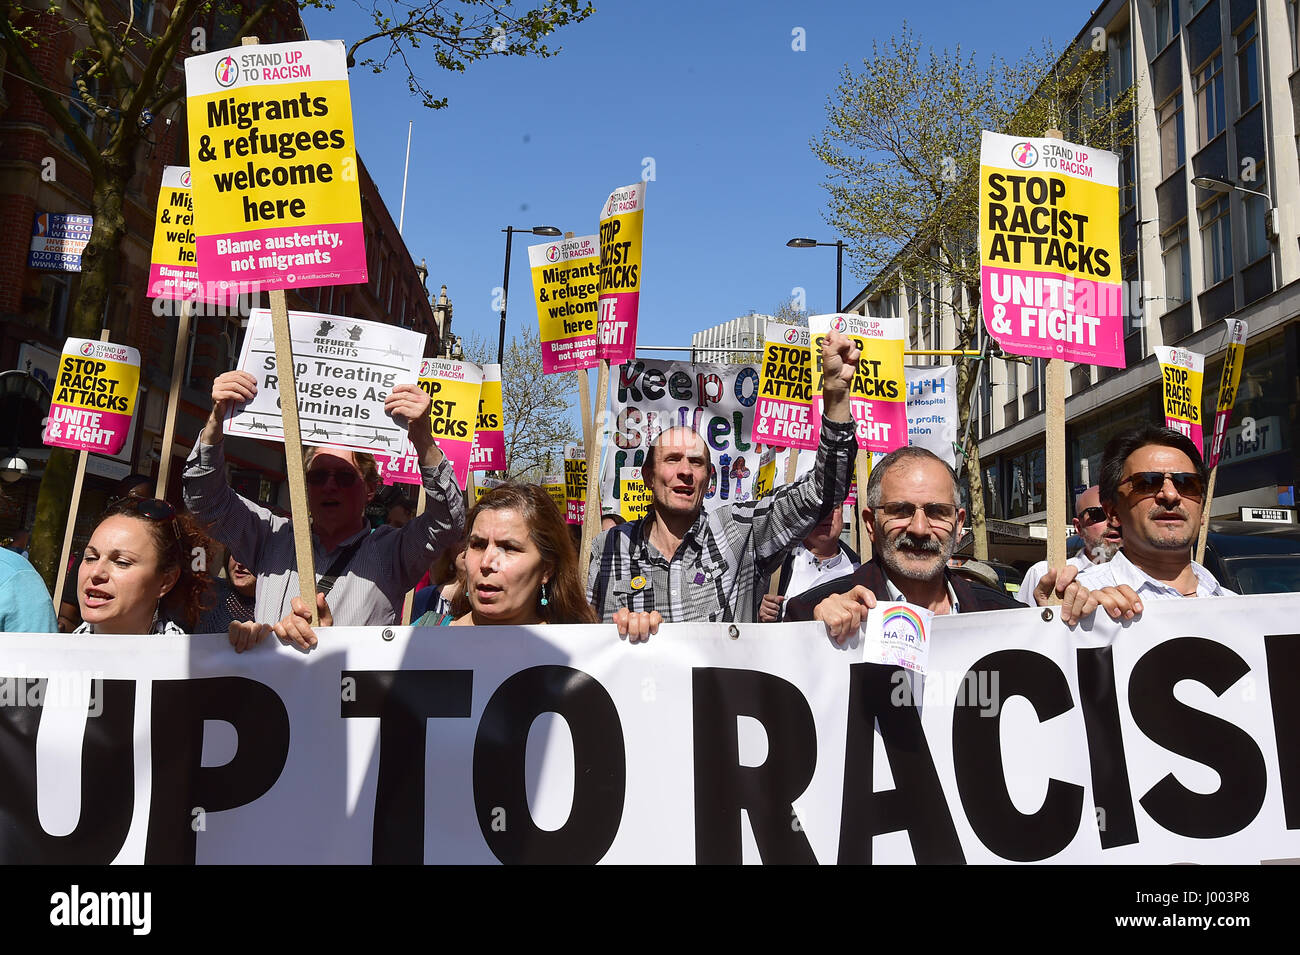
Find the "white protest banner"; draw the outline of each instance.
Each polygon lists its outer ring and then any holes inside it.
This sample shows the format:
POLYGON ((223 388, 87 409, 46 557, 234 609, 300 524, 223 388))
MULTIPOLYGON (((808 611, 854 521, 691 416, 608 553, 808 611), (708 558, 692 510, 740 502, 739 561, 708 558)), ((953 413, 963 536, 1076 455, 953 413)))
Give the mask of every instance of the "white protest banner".
POLYGON ((613 626, 482 627, 456 634, 404 628, 325 629, 317 652, 304 656, 271 640, 236 656, 225 637, 0 635, 1 771, 8 782, 0 808, 0 863, 739 863, 1251 863, 1300 859, 1300 595, 1150 601, 1140 620, 1069 628, 1030 609, 934 618, 926 675, 863 662, 862 650, 835 648, 819 624, 668 624, 644 647, 618 640, 613 626))
POLYGON ((752 365, 698 364, 637 359, 617 368, 617 377, 611 384, 611 409, 614 416, 611 453, 605 454, 601 474, 604 511, 618 511, 622 500, 616 479, 619 469, 626 467, 640 468, 650 441, 666 428, 689 427, 704 438, 712 457, 712 471, 705 497, 705 508, 753 499, 753 486, 763 445, 751 443, 754 409, 758 395, 759 371, 752 365))
POLYGON ((909 366, 904 368, 907 395, 906 406, 909 439, 908 445, 926 448, 942 459, 951 467, 957 467, 954 445, 957 440, 960 415, 957 397, 957 367, 953 365, 940 366, 909 366))
MULTIPOLYGON (((303 444, 326 445, 384 454, 401 448, 407 432, 383 411, 385 399, 396 384, 415 384, 425 343, 425 334, 386 324, 317 313, 289 311, 289 316, 303 444)), ((253 375, 259 391, 252 401, 228 413, 225 433, 284 442, 277 369, 270 310, 252 309, 237 368, 253 375)))

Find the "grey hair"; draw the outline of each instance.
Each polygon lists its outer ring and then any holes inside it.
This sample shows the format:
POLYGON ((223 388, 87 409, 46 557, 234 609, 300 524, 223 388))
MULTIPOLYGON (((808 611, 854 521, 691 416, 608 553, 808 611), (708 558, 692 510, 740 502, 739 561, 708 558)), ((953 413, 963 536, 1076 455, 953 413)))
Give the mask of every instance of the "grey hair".
POLYGON ((892 467, 901 463, 909 463, 913 464, 925 461, 937 463, 945 470, 952 482, 952 498, 954 506, 961 508, 960 493, 957 476, 948 464, 932 452, 919 446, 905 446, 888 453, 871 471, 866 492, 866 505, 874 510, 879 507, 881 500, 881 487, 886 472, 892 467))

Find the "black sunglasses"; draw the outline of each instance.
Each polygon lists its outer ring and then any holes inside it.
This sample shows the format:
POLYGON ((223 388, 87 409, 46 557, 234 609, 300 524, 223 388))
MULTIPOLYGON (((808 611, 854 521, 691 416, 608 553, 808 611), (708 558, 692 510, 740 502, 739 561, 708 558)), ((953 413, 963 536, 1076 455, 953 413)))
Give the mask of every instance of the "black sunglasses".
POLYGON ((332 474, 336 484, 339 488, 349 488, 359 480, 359 476, 354 470, 321 468, 308 471, 306 475, 306 482, 313 486, 323 486, 332 474))
POLYGON ((1205 488, 1204 482, 1197 472, 1173 472, 1139 471, 1120 481, 1119 485, 1131 483, 1133 493, 1139 497, 1153 495, 1160 492, 1166 480, 1170 480, 1179 496, 1197 499, 1203 498, 1205 488))
POLYGON ((1085 509, 1079 513, 1078 518, 1081 524, 1093 524, 1106 521, 1107 517, 1105 510, 1099 506, 1092 506, 1085 509))

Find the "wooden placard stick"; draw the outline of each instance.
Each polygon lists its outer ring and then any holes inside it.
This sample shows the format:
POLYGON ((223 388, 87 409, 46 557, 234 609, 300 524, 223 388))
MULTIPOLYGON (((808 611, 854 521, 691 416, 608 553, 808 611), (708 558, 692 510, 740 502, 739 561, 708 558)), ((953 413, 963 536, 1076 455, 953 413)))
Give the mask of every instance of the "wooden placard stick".
MULTIPOLYGON (((404 597, 401 621, 402 626, 408 626, 411 622, 414 589, 408 591, 404 597)), ((422 479, 418 486, 415 517, 419 517, 424 513, 427 501, 422 479)), ((469 473, 470 494, 469 498, 472 505, 473 497, 473 472, 469 473)), ((431 581, 432 585, 437 586, 437 582, 431 581)))
POLYGON ((1211 469, 1203 506, 1202 519, 1194 558, 1197 563, 1204 563, 1211 509, 1217 476, 1218 461, 1211 469))
MULTIPOLYGON (((316 579, 304 469, 295 376, 286 299, 284 290, 272 290, 268 292, 272 320, 283 424, 287 475, 290 491, 290 503, 301 598, 310 610, 312 627, 319 624, 316 603, 316 579)), ((243 46, 259 45, 259 37, 251 36, 242 39, 243 46)))
MULTIPOLYGON (((57 618, 60 608, 67 573, 72 541, 74 535, 79 503, 81 498, 85 472, 89 451, 79 450, 71 499, 72 503, 65 530, 53 595, 53 606, 57 618)), ((100 341, 106 343, 109 339, 109 330, 105 328, 101 330, 100 341)))
MULTIPOLYGON (((799 451, 796 447, 788 450, 785 472, 785 483, 790 484, 795 480, 799 451)), ((777 595, 780 575, 778 571, 770 577, 767 594, 773 596, 777 595)))
POLYGON ((610 366, 608 359, 601 358, 594 401, 599 403, 593 413, 594 429, 592 440, 586 447, 587 475, 587 487, 581 547, 579 554, 579 568, 581 577, 589 556, 592 543, 600 531, 601 507, 599 464, 605 441, 607 408, 607 394, 609 382, 610 366))
MULTIPOLYGON (((1045 389, 1045 436, 1046 446, 1045 457, 1047 496, 1047 561, 1049 567, 1058 570, 1065 566, 1066 558, 1066 533, 1067 515, 1066 496, 1065 413, 1065 363, 1063 359, 1052 358, 1046 360, 1045 389)), ((1049 128, 1044 134, 1046 138, 1064 139, 1062 131, 1049 128)), ((1060 603, 1055 597, 1052 603, 1060 603)))
POLYGON ((859 449, 856 456, 855 474, 856 478, 856 502, 854 510, 855 518, 856 549, 862 562, 870 561, 872 554, 871 538, 866 529, 867 518, 865 514, 866 502, 866 488, 871 472, 872 452, 859 449))
POLYGON ((186 299, 181 306, 173 364, 172 377, 167 405, 155 497, 162 499, 166 498, 172 459, 176 418, 188 344, 190 325, 194 308, 194 299, 186 299))

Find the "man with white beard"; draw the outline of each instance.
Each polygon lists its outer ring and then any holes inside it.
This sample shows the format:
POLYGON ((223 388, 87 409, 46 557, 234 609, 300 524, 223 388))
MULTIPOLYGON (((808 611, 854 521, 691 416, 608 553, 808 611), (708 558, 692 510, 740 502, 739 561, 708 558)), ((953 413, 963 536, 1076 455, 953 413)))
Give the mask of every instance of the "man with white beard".
MULTIPOLYGON (((1110 560, 1121 547, 1122 538, 1118 522, 1109 520, 1105 510, 1101 505, 1099 486, 1095 485, 1088 488, 1077 496, 1075 503, 1076 516, 1072 522, 1075 531, 1083 542, 1082 549, 1066 562, 1077 568, 1079 572, 1110 560)), ((1047 560, 1042 560, 1031 566, 1026 572, 1017 596, 1020 602, 1030 607, 1038 605, 1033 592, 1048 568, 1047 560)))
MULTIPOLYGON (((952 574, 946 566, 961 536, 966 514, 960 503, 957 479, 952 469, 932 452, 911 445, 891 452, 873 469, 867 486, 865 516, 875 556, 851 574, 818 586, 786 602, 785 621, 822 620, 830 636, 842 643, 856 632, 867 612, 880 601, 903 600, 941 614, 1017 608, 1021 606, 1010 594, 952 574)), ((1088 592, 1072 581, 1077 570, 1070 568, 1044 579, 1044 586, 1054 586, 1062 598, 1062 618, 1073 624, 1086 609, 1089 613, 1088 592)))

